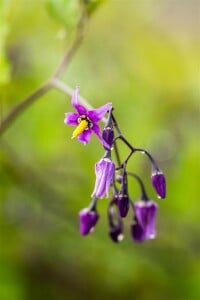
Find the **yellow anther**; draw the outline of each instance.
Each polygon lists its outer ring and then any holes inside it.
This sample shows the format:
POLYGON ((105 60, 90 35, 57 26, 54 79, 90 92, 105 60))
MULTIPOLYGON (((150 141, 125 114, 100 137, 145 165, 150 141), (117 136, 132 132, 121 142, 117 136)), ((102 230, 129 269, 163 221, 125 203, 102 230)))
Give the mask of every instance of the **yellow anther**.
POLYGON ((81 120, 81 121, 74 131, 72 135, 72 139, 80 135, 88 126, 88 122, 85 120, 81 120))

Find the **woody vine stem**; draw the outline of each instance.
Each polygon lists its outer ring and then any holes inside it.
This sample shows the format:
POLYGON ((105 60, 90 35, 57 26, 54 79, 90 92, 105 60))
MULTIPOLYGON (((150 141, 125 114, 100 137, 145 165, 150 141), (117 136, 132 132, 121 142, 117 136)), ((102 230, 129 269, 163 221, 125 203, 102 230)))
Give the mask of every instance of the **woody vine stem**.
MULTIPOLYGON (((76 33, 75 37, 70 49, 66 53, 61 60, 54 74, 32 93, 21 101, 10 111, 6 117, 1 120, 0 125, 0 136, 4 134, 4 133, 21 114, 31 105, 38 99, 40 98, 49 91, 54 88, 72 97, 73 90, 70 86, 64 83, 61 79, 61 77, 66 70, 73 57, 79 48, 82 42, 84 34, 84 27, 86 18, 83 14, 77 26, 76 33)), ((79 101, 87 108, 92 110, 92 107, 87 100, 80 96, 79 97, 79 101)))

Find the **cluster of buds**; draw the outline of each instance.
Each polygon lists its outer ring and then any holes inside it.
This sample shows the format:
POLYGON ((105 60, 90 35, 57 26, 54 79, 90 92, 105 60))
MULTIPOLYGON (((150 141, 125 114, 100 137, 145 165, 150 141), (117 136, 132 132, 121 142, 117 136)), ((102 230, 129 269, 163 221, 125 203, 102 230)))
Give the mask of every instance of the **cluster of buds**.
POLYGON ((90 234, 94 229, 99 219, 99 215, 97 209, 98 199, 107 198, 111 197, 108 206, 108 214, 109 236, 115 242, 120 242, 123 238, 124 227, 123 220, 131 210, 133 216, 130 228, 131 235, 134 241, 139 242, 155 238, 156 234, 156 229, 155 222, 158 205, 148 197, 142 180, 136 173, 129 172, 127 166, 130 159, 135 152, 141 152, 147 156, 152 166, 151 177, 152 186, 157 194, 157 198, 166 198, 166 183, 164 174, 158 167, 154 159, 150 153, 144 149, 133 147, 122 134, 114 116, 112 104, 108 103, 100 108, 88 111, 87 109, 78 103, 78 96, 79 88, 77 87, 74 92, 72 98, 72 104, 78 113, 66 113, 64 123, 70 125, 75 125, 76 129, 73 133, 72 138, 77 137, 80 142, 88 144, 92 131, 96 134, 104 148, 105 152, 103 156, 95 166, 96 182, 91 196, 92 200, 89 206, 80 211, 79 215, 80 225, 80 233, 84 236, 90 234), (130 177, 136 179, 139 184, 141 191, 141 195, 139 201, 133 201, 129 193, 128 185, 130 177), (127 146, 130 151, 127 157, 121 161, 117 143, 119 139, 127 146), (102 133, 97 123, 104 118, 106 113, 108 113, 107 121, 102 133), (116 163, 112 158, 113 151, 116 156, 116 163))

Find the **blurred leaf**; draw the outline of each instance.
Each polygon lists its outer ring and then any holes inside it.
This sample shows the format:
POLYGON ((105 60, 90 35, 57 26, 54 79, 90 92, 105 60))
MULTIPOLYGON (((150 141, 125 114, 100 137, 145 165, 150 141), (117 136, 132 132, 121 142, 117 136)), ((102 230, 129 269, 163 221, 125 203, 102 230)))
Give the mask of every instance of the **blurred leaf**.
POLYGON ((47 9, 49 13, 53 18, 62 23, 67 27, 73 27, 77 24, 81 14, 81 8, 78 0, 48 0, 47 3, 47 9))

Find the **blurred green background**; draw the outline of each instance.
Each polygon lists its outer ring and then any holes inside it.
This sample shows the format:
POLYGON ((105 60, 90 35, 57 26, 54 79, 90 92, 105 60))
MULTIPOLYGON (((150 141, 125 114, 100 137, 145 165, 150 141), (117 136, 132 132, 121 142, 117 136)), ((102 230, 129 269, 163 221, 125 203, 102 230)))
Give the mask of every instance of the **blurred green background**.
MULTIPOLYGON (((200 30, 200 4, 198 0, 111 0, 107 1, 84 1, 89 5, 101 4, 87 24, 83 44, 74 57, 64 77, 64 81, 72 87, 80 85, 82 94, 95 108, 111 100, 115 108, 115 115, 124 134, 133 144, 147 149, 153 154, 167 178, 168 192, 166 200, 158 200, 159 206, 157 225, 158 235, 156 239, 139 245, 132 242, 129 232, 131 216, 125 221, 125 240, 119 244, 115 244, 108 238, 107 213, 107 199, 100 201, 99 206, 101 217, 94 234, 83 238, 79 234, 78 211, 89 204, 94 182, 94 163, 100 159, 103 153, 96 137, 92 138, 91 143, 86 147, 71 138, 73 128, 63 125, 64 112, 72 111, 69 98, 57 91, 50 91, 25 111, 0 139, 0 300, 4 300, 121 299, 153 300, 162 299, 200 299, 200 237, 199 180, 200 176, 199 159, 199 96, 200 30)), ((26 1, 22 0, 0 1, 0 116, 1 120, 11 108, 35 89, 52 74, 73 38, 75 25, 80 15, 79 3, 75 0, 26 1)), ((145 158, 138 154, 130 161, 129 170, 137 172, 145 180, 151 199, 157 199, 150 184, 150 166, 145 158)), ((137 184, 130 182, 131 195, 135 200, 139 195, 137 184)), ((124 147, 121 152, 126 155, 124 147)))

